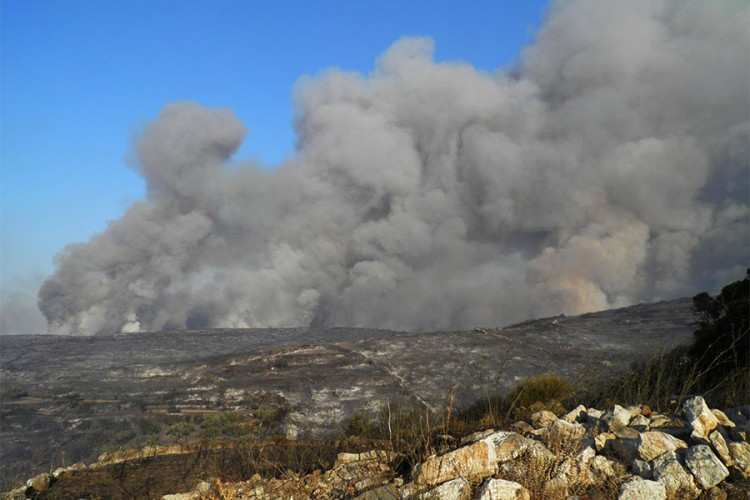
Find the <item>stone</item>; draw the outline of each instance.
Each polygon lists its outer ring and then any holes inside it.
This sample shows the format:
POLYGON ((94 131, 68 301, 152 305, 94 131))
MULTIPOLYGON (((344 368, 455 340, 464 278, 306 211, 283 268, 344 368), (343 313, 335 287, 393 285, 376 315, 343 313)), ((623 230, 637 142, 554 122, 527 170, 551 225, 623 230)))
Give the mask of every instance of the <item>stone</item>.
POLYGON ((719 424, 725 427, 732 428, 736 426, 736 424, 722 411, 718 409, 714 409, 710 411, 714 414, 719 424))
POLYGON ((579 440, 585 435, 586 429, 581 424, 569 423, 563 420, 557 419, 549 424, 546 431, 543 436, 547 443, 566 443, 579 440))
POLYGON ((639 431, 632 427, 628 426, 629 427, 614 427, 611 431, 616 437, 624 439, 638 439, 640 434, 639 431))
POLYGON ((353 498, 359 500, 393 500, 399 498, 399 492, 394 484, 386 484, 367 491, 353 498))
POLYGON ((616 437, 613 433, 605 432, 597 435, 594 439, 596 451, 601 451, 605 448, 608 441, 611 440, 616 439, 616 437))
POLYGON ((403 485, 399 488, 399 495, 402 500, 410 499, 414 498, 419 494, 420 488, 415 484, 411 482, 403 485))
POLYGON ((489 429, 487 430, 475 432, 461 438, 460 443, 462 446, 476 442, 481 440, 495 433, 495 429, 489 429))
POLYGON ((708 446, 702 444, 689 447, 685 459, 685 463, 700 484, 705 489, 712 488, 729 476, 729 471, 708 446))
POLYGON ((645 479, 652 479, 652 468, 651 463, 639 459, 635 459, 631 465, 631 469, 633 473, 645 479))
POLYGON ((693 480, 693 476, 686 471, 679 462, 675 453, 671 451, 665 453, 653 461, 653 478, 664 485, 668 496, 671 498, 676 498, 697 497, 700 493, 693 480))
POLYGON ((701 438, 707 439, 711 431, 715 429, 719 424, 718 419, 710 410, 701 396, 696 396, 686 400, 683 404, 682 411, 685 417, 692 427, 694 436, 701 438))
POLYGON ((640 456, 638 450, 639 440, 635 439, 622 439, 618 438, 610 441, 609 440, 607 449, 613 453, 617 458, 626 463, 631 463, 640 456))
POLYGON ((574 455, 566 459, 557 467, 556 472, 558 478, 565 478, 567 483, 577 482, 578 483, 587 484, 591 482, 591 478, 589 472, 590 465, 596 454, 595 450, 590 447, 586 447, 574 455))
POLYGON ((482 440, 471 445, 460 448, 444 455, 431 458, 420 464, 416 467, 413 474, 414 482, 420 486, 424 485, 431 486, 443 483, 459 477, 469 480, 479 479, 493 475, 497 468, 494 444, 492 441, 482 440))
POLYGON ((52 478, 51 474, 47 473, 42 473, 28 480, 26 484, 27 488, 32 488, 36 492, 42 492, 46 491, 49 487, 51 483, 52 478))
POLYGON ((497 477, 506 478, 517 478, 524 477, 528 469, 527 465, 524 460, 515 460, 498 464, 498 470, 497 477))
POLYGON ((650 420, 646 416, 639 414, 634 417, 630 422, 629 427, 639 429, 637 430, 643 431, 647 430, 650 424, 650 420))
POLYGON ((681 448, 688 448, 687 443, 663 432, 655 431, 649 431, 640 434, 638 449, 638 453, 641 458, 646 461, 650 461, 668 451, 674 451, 681 448))
POLYGON ((530 441, 528 444, 526 454, 529 460, 536 462, 541 466, 546 466, 556 461, 556 455, 549 450, 541 443, 537 441, 530 441))
POLYGON ((27 496, 26 495, 27 486, 22 486, 3 494, 3 500, 26 500, 27 496))
POLYGON ((596 455, 591 462, 590 469, 591 473, 595 480, 598 478, 607 478, 615 476, 616 473, 615 468, 615 463, 604 456, 596 455))
POLYGON ((682 428, 686 426, 681 420, 674 418, 661 414, 652 414, 650 417, 649 429, 666 428, 682 428))
POLYGON ((750 479, 750 443, 744 442, 730 442, 727 446, 733 462, 732 470, 743 479, 750 479))
POLYGON ((729 466, 733 465, 733 460, 730 453, 725 439, 719 429, 715 429, 709 436, 708 440, 714 450, 725 465, 729 466))
POLYGON ((666 500, 666 490, 663 484, 656 481, 641 479, 637 479, 632 481, 622 484, 619 491, 618 500, 666 500))
POLYGON ((576 422, 581 423, 585 421, 586 412, 586 408, 584 405, 580 405, 562 417, 562 421, 563 420, 569 423, 574 423, 576 422))
POLYGON ((88 467, 82 462, 78 462, 69 466, 57 468, 52 474, 53 478, 57 478, 62 475, 67 473, 84 470, 88 467))
POLYGON ((630 414, 630 419, 632 423, 632 419, 641 414, 642 410, 641 406, 639 405, 632 405, 625 408, 630 414))
POLYGON ((510 427, 511 430, 516 432, 520 434, 528 434, 534 432, 534 427, 530 424, 524 421, 520 421, 513 423, 510 427))
POLYGON ((601 416, 600 421, 604 422, 608 427, 610 429, 627 426, 630 421, 631 415, 630 411, 618 405, 614 405, 612 409, 608 411, 601 416))
POLYGON ((499 431, 493 433, 484 439, 493 443, 495 451, 496 460, 500 463, 512 460, 516 458, 527 449, 529 440, 514 432, 499 431))
POLYGON ((354 463, 368 461, 386 461, 388 458, 388 452, 384 450, 371 450, 371 451, 360 453, 339 453, 334 466, 337 466, 354 463))
POLYGON ((465 479, 460 477, 444 483, 426 492, 416 495, 416 498, 427 500, 468 500, 471 496, 471 484, 465 479))
POLYGON ((520 484, 515 482, 499 479, 490 479, 482 486, 477 500, 509 500, 513 499, 524 500, 530 500, 530 494, 528 490, 520 484))
POLYGON ((551 423, 557 420, 557 416, 553 412, 546 410, 542 410, 536 412, 532 414, 530 420, 535 429, 539 429, 547 427, 551 423))
POLYGON ((592 425, 597 423, 604 413, 603 411, 594 408, 590 408, 586 410, 586 414, 585 416, 586 422, 592 424, 592 425))

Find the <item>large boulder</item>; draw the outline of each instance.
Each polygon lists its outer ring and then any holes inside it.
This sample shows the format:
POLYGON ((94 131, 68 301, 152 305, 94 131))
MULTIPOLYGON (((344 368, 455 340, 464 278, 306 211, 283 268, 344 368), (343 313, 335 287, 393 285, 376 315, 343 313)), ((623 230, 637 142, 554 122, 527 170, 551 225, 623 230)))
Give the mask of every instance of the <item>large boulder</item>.
POLYGON ((729 471, 708 446, 703 444, 693 446, 689 448, 685 458, 685 463, 702 487, 706 489, 712 488, 729 476, 729 471))
POLYGON ((414 483, 418 485, 434 486, 458 478, 463 478, 470 481, 491 476, 496 472, 497 467, 494 443, 488 440, 482 440, 471 445, 460 448, 444 455, 431 458, 420 464, 415 469, 413 475, 414 483))
POLYGON ((530 500, 530 492, 520 484, 515 482, 499 479, 490 479, 482 486, 477 500, 530 500))

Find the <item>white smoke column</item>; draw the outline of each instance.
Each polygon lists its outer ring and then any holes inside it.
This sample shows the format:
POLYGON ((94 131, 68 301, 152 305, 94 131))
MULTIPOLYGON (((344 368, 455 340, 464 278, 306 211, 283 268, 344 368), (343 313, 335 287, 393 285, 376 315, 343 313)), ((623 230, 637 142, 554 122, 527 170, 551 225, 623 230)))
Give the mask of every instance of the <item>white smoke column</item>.
POLYGON ((245 130, 230 111, 206 109, 190 102, 168 105, 136 144, 137 166, 148 184, 148 196, 88 243, 70 245, 58 259, 57 271, 40 290, 39 305, 54 333, 90 334, 178 328, 352 325, 417 330, 505 324, 539 315, 581 312, 694 293, 742 276, 748 261, 749 16, 746 2, 575 0, 555 3, 535 41, 513 73, 488 74, 465 64, 434 63, 432 41, 423 37, 399 40, 379 59, 372 74, 366 76, 333 70, 316 79, 302 79, 296 90, 298 149, 296 157, 269 174, 251 164, 227 167, 227 161, 240 144, 245 130))

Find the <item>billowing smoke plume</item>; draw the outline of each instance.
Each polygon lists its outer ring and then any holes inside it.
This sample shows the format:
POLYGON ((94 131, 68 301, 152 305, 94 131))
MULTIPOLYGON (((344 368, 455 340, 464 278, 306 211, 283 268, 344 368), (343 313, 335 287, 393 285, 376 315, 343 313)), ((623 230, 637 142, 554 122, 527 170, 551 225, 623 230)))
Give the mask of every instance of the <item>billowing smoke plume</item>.
POLYGON ((397 42, 379 58, 370 76, 334 70, 299 83, 295 93, 298 145, 295 157, 270 174, 254 165, 227 164, 246 133, 231 111, 178 102, 165 107, 135 145, 137 167, 147 182, 148 196, 87 243, 71 245, 59 256, 57 271, 40 290, 39 303, 52 332, 85 334, 178 328, 307 325, 344 325, 412 329, 434 329, 506 324, 533 316, 581 312, 710 290, 743 275, 748 260, 749 16, 746 1, 574 0, 555 3, 535 41, 523 54, 515 71, 489 74, 466 64, 433 62, 431 40, 411 37, 397 42))

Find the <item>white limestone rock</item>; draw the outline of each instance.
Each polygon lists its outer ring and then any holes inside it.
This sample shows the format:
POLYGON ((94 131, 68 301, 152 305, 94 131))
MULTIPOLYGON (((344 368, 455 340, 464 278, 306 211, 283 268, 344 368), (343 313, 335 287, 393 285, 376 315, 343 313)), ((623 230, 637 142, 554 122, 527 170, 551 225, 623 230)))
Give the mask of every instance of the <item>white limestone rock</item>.
POLYGON ((709 435, 708 441, 710 442, 711 446, 725 465, 730 467, 734 463, 726 441, 722 433, 718 428, 709 435))
POLYGON ((515 432, 499 431, 486 436, 484 440, 490 442, 494 445, 496 459, 498 463, 506 462, 515 459, 526 450, 529 444, 530 440, 515 432))
POLYGON ((746 442, 730 442, 727 446, 733 462, 732 470, 743 479, 750 479, 750 443, 746 442))
POLYGON ((638 453, 643 460, 650 461, 668 451, 674 451, 681 448, 688 448, 687 443, 666 433, 658 431, 650 431, 639 434, 638 453))
POLYGON ((720 425, 725 427, 732 428, 736 426, 736 424, 722 411, 718 409, 713 409, 712 412, 717 419, 720 425))
POLYGON ((614 407, 601 416, 600 421, 606 423, 610 429, 627 426, 629 424, 631 417, 631 412, 628 410, 618 405, 614 405, 614 407))
POLYGON ((686 471, 679 462, 676 454, 670 451, 653 460, 653 478, 664 485, 667 493, 672 498, 676 498, 697 497, 700 493, 694 482, 692 475, 686 471))
POLYGON ((712 488, 729 476, 729 471, 708 446, 703 444, 693 446, 689 448, 685 458, 685 463, 700 484, 705 489, 712 488))
POLYGON ((585 422, 587 409, 584 405, 580 405, 562 417, 562 421, 563 420, 569 423, 581 423, 585 422))
POLYGON ((530 500, 530 494, 528 490, 520 484, 515 482, 499 479, 490 479, 482 486, 477 500, 530 500))
POLYGON ((423 500, 468 500, 471 496, 471 484, 465 479, 460 477, 442 484, 428 491, 416 495, 416 498, 423 500))
POLYGON ((707 406, 703 397, 699 396, 695 396, 686 400, 683 404, 682 411, 685 417, 692 427, 693 431, 693 437, 707 439, 710 433, 719 425, 719 421, 707 406))
POLYGON ((656 481, 641 479, 637 479, 625 483, 621 485, 619 492, 618 500, 666 500, 666 490, 663 484, 656 481))

